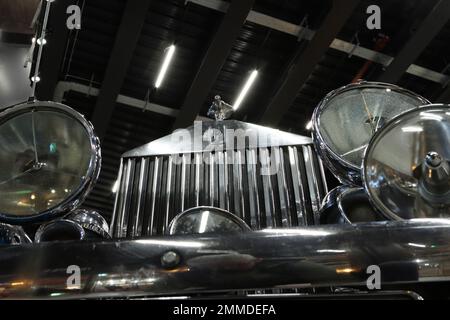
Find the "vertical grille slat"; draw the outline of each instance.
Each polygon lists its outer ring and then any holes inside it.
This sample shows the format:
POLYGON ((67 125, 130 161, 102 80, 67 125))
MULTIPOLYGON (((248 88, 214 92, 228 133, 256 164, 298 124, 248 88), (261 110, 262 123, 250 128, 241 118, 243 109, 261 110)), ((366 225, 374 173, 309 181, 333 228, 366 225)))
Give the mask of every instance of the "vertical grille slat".
POLYGON ((298 156, 296 147, 288 147, 289 153, 289 158, 291 170, 293 184, 293 188, 295 201, 295 207, 299 225, 306 225, 306 214, 304 206, 305 199, 303 197, 303 191, 302 184, 296 182, 301 182, 301 176, 300 169, 298 165, 298 156))
POLYGON ((130 232, 132 237, 138 237, 141 235, 143 220, 143 209, 145 205, 145 199, 148 175, 147 168, 148 159, 144 158, 139 162, 139 166, 136 166, 135 180, 137 177, 137 181, 134 186, 137 186, 137 189, 133 190, 133 206, 131 210, 132 212, 136 212, 136 214, 132 216, 131 222, 128 228, 132 227, 131 228, 130 232))
POLYGON ((128 158, 125 168, 125 174, 123 200, 120 213, 120 217, 118 222, 117 231, 117 237, 125 237, 128 223, 128 218, 131 213, 130 212, 129 208, 132 192, 133 187, 133 183, 132 179, 134 175, 134 160, 128 158))
POLYGON ((282 227, 293 226, 290 210, 291 203, 289 197, 289 192, 287 183, 283 152, 279 148, 275 148, 274 153, 275 151, 275 158, 277 159, 279 168, 276 175, 278 184, 279 202, 279 208, 281 212, 281 223, 282 227))
POLYGON ((256 159, 257 159, 256 150, 252 149, 247 151, 247 172, 249 191, 249 195, 248 202, 249 200, 250 222, 250 226, 254 229, 258 229, 260 226, 260 221, 259 214, 260 212, 258 187, 257 182, 256 159))
POLYGON ((117 193, 113 223, 114 237, 138 237, 164 234, 172 219, 179 213, 193 207, 203 205, 219 207, 231 212, 243 220, 254 230, 265 228, 288 227, 314 224, 320 202, 327 191, 322 166, 311 145, 290 146, 218 151, 177 155, 162 155, 138 158, 130 158, 122 159, 120 178, 120 189, 117 193), (261 174, 268 170, 270 174, 261 174))
POLYGON ((150 235, 150 231, 152 222, 152 213, 154 209, 154 195, 153 197, 154 192, 153 190, 154 186, 154 182, 157 178, 154 173, 155 173, 155 164, 156 160, 156 158, 148 159, 147 179, 145 189, 146 187, 146 194, 144 195, 145 199, 145 205, 143 209, 142 236, 146 236, 150 235))

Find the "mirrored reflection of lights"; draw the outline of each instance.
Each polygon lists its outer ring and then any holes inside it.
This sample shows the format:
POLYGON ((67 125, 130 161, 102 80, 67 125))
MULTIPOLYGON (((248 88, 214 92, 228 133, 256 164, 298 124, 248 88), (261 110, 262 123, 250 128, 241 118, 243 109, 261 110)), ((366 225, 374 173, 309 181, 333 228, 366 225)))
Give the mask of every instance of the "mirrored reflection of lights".
POLYGON ((155 299, 157 300, 185 300, 190 298, 192 297, 186 296, 176 296, 172 297, 159 297, 155 299))
POLYGON ((75 285, 71 286, 73 285, 68 285, 66 288, 69 290, 79 290, 80 288, 80 286, 75 285))
POLYGON ((273 234, 272 237, 283 236, 297 235, 302 236, 326 236, 331 234, 331 232, 329 232, 322 230, 317 230, 297 229, 265 229, 261 232, 273 234))
POLYGON ((420 115, 422 119, 436 120, 441 121, 443 120, 443 117, 439 115, 430 113, 423 111, 425 112, 421 112, 420 115))
POLYGON ((20 201, 18 201, 17 204, 17 206, 22 207, 31 207, 32 205, 26 202, 20 201))
POLYGON ((118 191, 119 187, 119 180, 116 180, 112 188, 112 192, 115 193, 118 191))
MULTIPOLYGON (((41 40, 41 39, 40 37, 37 41, 38 46, 39 45, 43 44, 43 45, 47 44, 47 40, 45 38, 41 40)), ((32 39, 32 43, 36 43, 36 39, 34 36, 32 39)))
POLYGON ((64 294, 62 293, 51 293, 50 296, 52 297, 56 297, 61 296, 64 294))
POLYGON ((321 250, 317 250, 318 253, 344 253, 347 251, 345 250, 340 250, 328 249, 325 249, 321 250))
POLYGON ((392 89, 388 88, 387 87, 386 92, 391 92, 391 90, 392 89))
POLYGON ((409 132, 423 132, 423 128, 419 126, 406 126, 408 127, 404 127, 403 126, 402 131, 406 133, 409 132))
POLYGON ((10 82, 10 80, 6 72, 5 70, 4 72, 5 67, 2 65, 0 65, 0 92, 5 93, 7 93, 11 91, 10 82))
POLYGON ((25 284, 25 282, 21 281, 16 281, 18 282, 13 282, 12 281, 11 286, 15 287, 22 286, 26 285, 25 284))
POLYGON ((202 247, 205 245, 204 244, 200 242, 190 241, 173 241, 163 240, 145 239, 141 239, 139 240, 135 240, 136 243, 150 245, 168 246, 177 247, 198 248, 202 247))
POLYGON ((450 219, 440 218, 420 218, 418 219, 411 219, 410 222, 430 223, 434 224, 434 225, 438 224, 449 225, 450 223, 450 219))
POLYGON ((426 248, 427 246, 423 244, 413 243, 408 243, 409 246, 421 248, 426 248))
POLYGON ((306 126, 306 130, 311 130, 313 126, 312 121, 309 121, 306 126))
POLYGON ((209 211, 204 211, 202 214, 201 220, 198 233, 204 233, 206 229, 207 224, 209 216, 209 211))
POLYGON ((31 76, 31 81, 34 82, 39 82, 41 80, 39 76, 35 77, 34 75, 32 78, 31 76))
POLYGON ((349 268, 340 268, 336 269, 336 273, 339 274, 346 274, 350 273, 355 272, 358 270, 353 268, 347 267, 349 268))
POLYGON ((35 200, 36 198, 36 197, 33 193, 30 198, 32 199, 30 200, 35 200))
POLYGON ((157 278, 152 278, 148 277, 150 278, 131 278, 133 279, 125 278, 118 279, 100 280, 96 281, 95 286, 114 287, 125 287, 133 285, 134 286, 143 286, 152 284, 158 280, 157 278))

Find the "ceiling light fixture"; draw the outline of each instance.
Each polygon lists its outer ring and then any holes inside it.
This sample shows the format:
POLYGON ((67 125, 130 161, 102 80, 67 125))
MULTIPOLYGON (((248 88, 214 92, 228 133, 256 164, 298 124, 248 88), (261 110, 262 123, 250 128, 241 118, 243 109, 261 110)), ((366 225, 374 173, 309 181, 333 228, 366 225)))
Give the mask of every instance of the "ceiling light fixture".
POLYGON ((237 110, 243 101, 248 92, 252 86, 258 74, 258 70, 253 70, 247 80, 238 97, 233 105, 233 109, 236 110, 237 110))
POLYGON ((154 83, 155 88, 159 88, 162 83, 163 80, 173 57, 175 50, 175 45, 171 45, 165 49, 166 53, 164 60, 157 78, 155 84, 154 83))

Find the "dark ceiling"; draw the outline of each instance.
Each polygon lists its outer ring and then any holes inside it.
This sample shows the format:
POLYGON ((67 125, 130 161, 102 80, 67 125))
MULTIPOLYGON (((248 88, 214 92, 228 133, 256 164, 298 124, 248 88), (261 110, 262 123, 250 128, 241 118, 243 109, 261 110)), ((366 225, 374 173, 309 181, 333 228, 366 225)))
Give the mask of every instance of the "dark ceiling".
MULTIPOLYGON (((102 140, 103 168, 98 184, 85 205, 102 210, 107 215, 112 212, 113 196, 111 190, 116 178, 121 153, 169 133, 199 71, 205 64, 208 49, 226 16, 223 11, 209 8, 218 5, 222 9, 228 5, 227 1, 208 0, 200 1, 170 0, 151 0, 136 45, 128 48, 132 53, 128 68, 122 78, 113 79, 122 83, 119 94, 134 99, 134 106, 119 103, 109 106, 112 116, 102 140), (173 62, 161 88, 153 90, 153 84, 159 70, 164 50, 169 44, 175 44, 177 48, 173 62), (145 101, 172 109, 174 115, 166 115, 142 109, 146 105, 145 101)), ((259 77, 235 118, 256 123, 287 77, 292 64, 308 65, 308 61, 298 60, 311 42, 297 36, 246 20, 243 24, 237 37, 232 43, 218 75, 209 79, 209 87, 202 104, 191 108, 200 110, 200 115, 204 117, 214 95, 220 95, 225 101, 233 102, 250 71, 256 68, 259 72, 259 77)), ((63 81, 79 83, 89 88, 88 92, 67 91, 64 95, 64 102, 91 119, 95 109, 100 105, 95 89, 101 89, 110 60, 117 51, 116 40, 123 16, 127 14, 127 0, 81 0, 76 2, 82 9, 82 28, 64 34, 63 46, 50 46, 45 50, 54 51, 45 55, 41 73, 44 84, 53 90, 56 82, 63 81), (46 66, 56 72, 56 78, 46 83, 46 66), (59 52, 59 60, 51 57, 59 52)), ((359 39, 359 46, 394 57, 400 54, 410 40, 414 40, 427 16, 439 0, 361 0, 340 30, 335 30, 338 39, 354 43, 359 39), (366 26, 366 8, 374 3, 380 6, 382 15, 381 30, 368 30, 366 26), (375 49, 377 38, 390 37, 382 49, 375 49)), ((281 111, 281 120, 273 124, 283 130, 309 135, 305 128, 316 105, 330 91, 351 82, 368 60, 358 56, 328 48, 305 81, 299 83, 291 104, 281 111)), ((307 16, 305 27, 319 31, 334 1, 256 0, 251 10, 298 26, 307 16)), ((450 24, 448 21, 431 40, 412 63, 444 75, 450 75, 450 31, 450 24)), ((447 89, 446 76, 438 83, 403 71, 397 83, 435 102, 447 89)), ((362 77, 367 80, 377 80, 387 68, 375 62, 369 63, 362 77)), ((58 30, 50 19, 50 43, 58 30)), ((349 2, 336 0, 337 5, 345 6, 349 2)), ((100 95, 116 94, 100 91, 100 95)))

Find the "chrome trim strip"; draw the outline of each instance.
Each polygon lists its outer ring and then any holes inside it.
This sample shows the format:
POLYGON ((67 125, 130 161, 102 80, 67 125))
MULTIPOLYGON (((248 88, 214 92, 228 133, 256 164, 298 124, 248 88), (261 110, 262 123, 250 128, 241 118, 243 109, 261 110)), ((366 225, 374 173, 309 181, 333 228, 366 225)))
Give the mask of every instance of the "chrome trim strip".
POLYGON ((409 283, 419 287, 426 282, 450 282, 450 220, 440 219, 421 219, 409 221, 397 221, 349 225, 284 229, 273 229, 235 234, 227 236, 204 235, 157 237, 135 240, 92 242, 61 242, 0 247, 0 273, 2 298, 53 298, 52 293, 63 293, 63 298, 77 298, 80 294, 98 298, 114 294, 118 297, 148 296, 205 293, 213 291, 227 292, 237 290, 337 287, 350 286, 366 286, 368 278, 371 274, 366 272, 369 266, 379 266, 381 274, 381 287, 391 285, 403 291, 409 283), (80 289, 67 290, 67 272, 61 265, 66 262, 70 265, 78 265, 83 273, 80 289), (169 251, 175 251, 181 258, 179 264, 171 269, 162 268, 161 257, 169 251), (21 274, 24 284, 19 287, 10 284, 17 281, 16 265, 23 266, 21 274), (28 263, 38 260, 42 263, 28 263))
POLYGON ((123 158, 121 158, 120 161, 119 169, 117 178, 116 182, 118 187, 116 191, 115 199, 114 203, 113 212, 111 219, 110 228, 112 234, 114 234, 114 228, 117 217, 117 216, 119 209, 118 204, 119 206, 119 199, 121 199, 120 194, 121 190, 121 186, 123 179, 122 180, 123 168, 123 158))

